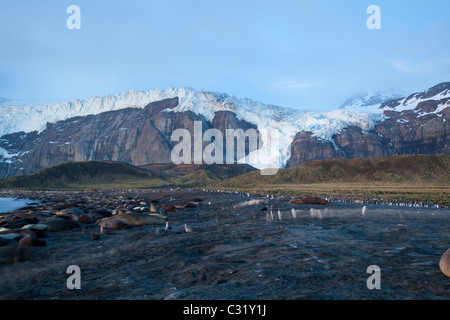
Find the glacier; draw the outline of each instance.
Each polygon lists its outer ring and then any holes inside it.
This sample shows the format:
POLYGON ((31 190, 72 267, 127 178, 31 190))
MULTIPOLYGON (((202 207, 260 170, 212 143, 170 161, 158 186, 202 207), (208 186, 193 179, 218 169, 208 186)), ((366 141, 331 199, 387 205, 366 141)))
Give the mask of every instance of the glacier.
MULTIPOLYGON (((311 112, 265 104, 248 98, 231 96, 227 94, 207 91, 197 91, 191 88, 173 88, 161 89, 157 88, 146 91, 131 90, 115 95, 100 96, 89 99, 54 102, 42 105, 17 105, 8 104, 8 99, 0 103, 0 137, 10 133, 40 131, 45 129, 47 122, 52 123, 78 116, 93 115, 108 111, 118 110, 131 107, 136 108, 143 108, 149 103, 166 99, 179 97, 179 104, 176 108, 163 111, 168 112, 179 112, 190 111, 204 116, 207 120, 212 121, 216 111, 230 111, 235 113, 237 118, 257 125, 258 129, 265 129, 276 133, 278 147, 259 150, 249 157, 249 164, 259 169, 270 168, 284 168, 290 156, 290 146, 296 134, 302 131, 311 131, 315 137, 333 142, 332 136, 348 126, 357 126, 366 131, 371 130, 377 122, 383 119, 384 115, 379 112, 367 112, 343 108, 328 112, 311 112)), ((0 149, 0 161, 6 159, 10 160, 14 155, 9 155, 5 149, 0 149)))

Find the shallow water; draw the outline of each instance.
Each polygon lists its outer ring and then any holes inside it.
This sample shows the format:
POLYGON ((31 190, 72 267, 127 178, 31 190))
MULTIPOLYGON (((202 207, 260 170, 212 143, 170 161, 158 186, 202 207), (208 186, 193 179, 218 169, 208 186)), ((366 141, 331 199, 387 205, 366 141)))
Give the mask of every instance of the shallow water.
POLYGON ((6 198, 0 198, 0 213, 9 212, 16 210, 22 207, 26 206, 26 205, 28 201, 27 199, 21 199, 8 197, 6 198))

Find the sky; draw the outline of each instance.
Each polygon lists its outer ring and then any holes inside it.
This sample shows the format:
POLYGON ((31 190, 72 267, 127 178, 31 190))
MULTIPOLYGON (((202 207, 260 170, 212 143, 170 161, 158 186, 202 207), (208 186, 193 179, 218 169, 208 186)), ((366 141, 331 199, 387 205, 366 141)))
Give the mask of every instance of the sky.
POLYGON ((153 88, 183 87, 226 93, 233 96, 250 98, 268 104, 305 110, 324 111, 334 110, 350 97, 367 92, 393 91, 406 95, 425 90, 438 83, 450 80, 450 0, 417 1, 413 0, 318 0, 312 1, 290 0, 141 0, 51 0, 0 0, 0 97, 10 99, 42 99, 61 100, 82 99, 134 90, 149 90, 153 88), (67 9, 71 4, 80 7, 81 30, 67 29, 67 9), (381 13, 381 29, 370 30, 365 23, 371 15, 366 12, 369 5, 378 5, 381 13))

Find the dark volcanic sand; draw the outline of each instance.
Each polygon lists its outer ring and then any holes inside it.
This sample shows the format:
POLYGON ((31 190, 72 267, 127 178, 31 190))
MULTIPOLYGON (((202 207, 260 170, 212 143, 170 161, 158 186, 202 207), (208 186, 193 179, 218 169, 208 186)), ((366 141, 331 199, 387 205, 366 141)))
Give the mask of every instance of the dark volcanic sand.
MULTIPOLYGON (((11 265, 0 265, 0 299, 231 299, 428 299, 450 299, 450 278, 445 277, 439 270, 439 258, 450 246, 450 210, 368 206, 364 216, 361 205, 295 205, 270 199, 264 204, 233 208, 237 204, 253 199, 236 194, 185 191, 133 192, 104 192, 99 196, 114 200, 117 195, 136 196, 141 200, 160 199, 159 206, 179 200, 189 200, 196 197, 205 200, 194 208, 187 208, 166 214, 173 227, 172 231, 156 233, 157 226, 142 226, 101 236, 101 240, 93 241, 90 234, 99 229, 96 224, 84 226, 88 233, 83 235, 79 228, 59 233, 47 232, 47 246, 34 248, 29 260, 11 265), (66 286, 67 275, 66 270, 69 265, 78 265, 81 269, 81 290, 69 290, 66 286), (371 264, 381 267, 381 290, 369 290, 365 284, 370 274, 365 272, 371 264), (191 234, 184 231, 185 222, 197 230, 191 234), (296 208, 296 220, 292 215, 291 208, 296 208), (270 216, 270 205, 273 205, 273 221, 270 216), (281 222, 277 210, 281 211, 281 222)), ((55 199, 75 201, 91 197, 96 193, 68 193, 51 195, 55 199)), ((45 198, 44 192, 33 196, 45 198)))

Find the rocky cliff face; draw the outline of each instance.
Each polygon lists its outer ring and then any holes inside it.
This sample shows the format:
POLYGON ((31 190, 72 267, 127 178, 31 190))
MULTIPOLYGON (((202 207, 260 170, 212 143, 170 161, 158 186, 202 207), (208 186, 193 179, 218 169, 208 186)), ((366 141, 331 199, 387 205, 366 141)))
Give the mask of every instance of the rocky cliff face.
MULTIPOLYGON (((293 132, 282 137, 291 137, 280 144, 290 156, 287 160, 286 167, 294 167, 312 160, 339 158, 367 158, 408 154, 450 154, 449 118, 450 114, 450 83, 443 83, 421 93, 413 94, 405 98, 386 101, 375 107, 381 119, 371 126, 354 125, 353 114, 331 137, 325 138, 312 131, 300 129, 293 131, 292 120, 286 110, 265 108, 265 113, 260 113, 250 104, 244 101, 243 106, 247 108, 242 112, 237 105, 228 106, 229 98, 215 101, 216 105, 225 106, 227 110, 203 109, 210 113, 206 116, 197 110, 186 108, 187 104, 181 105, 178 97, 153 102, 142 108, 133 107, 63 120, 55 123, 47 123, 45 129, 41 131, 11 133, 0 138, 0 178, 33 173, 39 170, 67 161, 100 160, 120 161, 139 166, 160 163, 172 163, 171 154, 173 147, 178 143, 170 140, 175 129, 186 128, 194 137, 194 121, 202 122, 202 132, 215 127, 223 133, 224 156, 226 154, 225 129, 259 129, 257 122, 246 118, 244 114, 249 114, 262 125, 268 117, 282 129, 293 132)), ((319 122, 324 118, 319 114, 315 120, 308 120, 308 127, 322 129, 325 124, 319 122)), ((327 115, 330 124, 341 124, 332 122, 333 112, 327 115)), ((300 122, 305 121, 303 115, 295 114, 300 122)), ((203 148, 210 143, 203 141, 203 148)), ((249 146, 247 141, 247 154, 249 146)))
POLYGON ((450 154, 450 124, 449 120, 450 114, 450 83, 442 83, 424 92, 413 94, 405 98, 390 100, 380 104, 378 108, 386 116, 383 120, 378 122, 372 131, 363 131, 360 127, 350 126, 333 135, 332 141, 323 141, 313 136, 311 132, 300 132, 295 138, 291 146, 291 156, 287 167, 294 167, 311 160, 337 158, 368 158, 409 154, 450 154))
MULTIPOLYGON (((48 123, 43 132, 17 133, 3 136, 0 141, 0 146, 16 156, 13 161, 5 161, 0 163, 0 178, 33 173, 41 169, 56 165, 66 161, 105 160, 118 161, 140 166, 158 163, 172 163, 171 154, 173 148, 179 141, 171 142, 171 137, 174 130, 182 128, 187 129, 191 134, 193 146, 194 128, 194 121, 202 121, 202 133, 209 129, 213 128, 221 130, 225 136, 225 128, 257 128, 253 124, 237 119, 232 112, 218 112, 211 123, 202 116, 189 111, 183 112, 169 112, 179 105, 178 97, 157 102, 151 103, 144 108, 130 108, 87 116, 73 118, 55 123, 48 123)), ((205 147, 209 142, 204 142, 205 147)))

